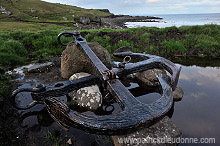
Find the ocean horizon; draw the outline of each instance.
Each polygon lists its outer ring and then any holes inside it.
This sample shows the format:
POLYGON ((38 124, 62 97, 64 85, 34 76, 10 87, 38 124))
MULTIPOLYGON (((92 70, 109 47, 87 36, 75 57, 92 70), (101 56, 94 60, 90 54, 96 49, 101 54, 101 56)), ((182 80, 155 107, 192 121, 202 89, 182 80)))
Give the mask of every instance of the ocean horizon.
POLYGON ((140 27, 144 26, 149 27, 157 27, 161 28, 174 26, 178 27, 185 26, 202 25, 209 24, 213 24, 220 25, 220 13, 205 13, 201 14, 163 14, 147 15, 144 16, 151 16, 163 18, 161 20, 155 19, 156 21, 160 21, 158 22, 126 22, 125 25, 129 28, 140 27))

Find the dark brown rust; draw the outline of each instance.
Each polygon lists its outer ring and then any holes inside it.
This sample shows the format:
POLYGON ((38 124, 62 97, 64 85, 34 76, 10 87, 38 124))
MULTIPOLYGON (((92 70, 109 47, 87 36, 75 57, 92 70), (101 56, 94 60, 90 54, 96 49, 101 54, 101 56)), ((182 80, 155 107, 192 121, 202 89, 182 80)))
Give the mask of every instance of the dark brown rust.
MULTIPOLYGON (((173 100, 171 93, 176 87, 178 80, 180 69, 176 67, 174 63, 164 58, 147 54, 141 54, 129 52, 116 53, 115 56, 124 58, 124 61, 118 67, 120 68, 114 68, 110 70, 104 65, 87 44, 85 39, 77 32, 74 33, 70 32, 64 32, 58 35, 58 41, 62 44, 60 40, 61 36, 66 34, 71 35, 76 43, 80 45, 84 54, 88 57, 96 71, 97 75, 93 75, 89 77, 86 77, 72 81, 59 82, 51 86, 46 86, 45 89, 40 92, 33 91, 32 95, 35 101, 44 101, 50 114, 62 127, 67 128, 70 126, 75 126, 90 132, 106 134, 121 134, 132 131, 143 125, 149 126, 152 121, 166 114, 172 106, 173 100), (63 95, 65 95, 70 92, 86 86, 97 84, 98 83, 102 83, 102 88, 107 90, 119 104, 123 110, 123 111, 109 115, 99 115, 82 113, 69 109, 66 104, 54 98, 63 95), (158 79, 161 85, 159 89, 161 96, 161 98, 150 104, 146 104, 142 103, 133 96, 125 86, 121 83, 120 78, 124 77, 130 74, 150 69, 154 68, 161 68, 167 70, 171 75, 171 82, 168 84, 162 75, 158 76, 158 79), (140 62, 134 63, 128 63, 131 58, 141 60, 140 62), (126 56, 130 56, 129 57, 129 61, 126 61, 126 56)), ((32 91, 31 89, 26 90, 16 90, 13 95, 13 100, 15 100, 16 96, 19 92, 32 91)))

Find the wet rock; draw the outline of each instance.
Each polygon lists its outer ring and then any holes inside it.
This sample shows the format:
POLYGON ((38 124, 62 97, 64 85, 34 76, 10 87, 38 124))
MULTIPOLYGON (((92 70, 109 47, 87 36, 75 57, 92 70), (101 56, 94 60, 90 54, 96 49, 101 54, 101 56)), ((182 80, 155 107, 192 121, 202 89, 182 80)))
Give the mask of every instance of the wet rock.
POLYGON ((138 81, 137 81, 140 86, 143 87, 155 87, 160 85, 160 84, 157 77, 159 75, 163 75, 167 73, 164 70, 160 69, 151 69, 149 70, 148 70, 141 72, 136 73, 136 77, 138 81))
POLYGON ((155 124, 151 126, 148 128, 143 128, 140 130, 133 133, 121 136, 113 136, 112 138, 114 142, 115 146, 127 146, 127 145, 131 146, 135 145, 142 146, 165 146, 169 145, 170 146, 174 146, 178 144, 176 143, 169 143, 169 140, 180 138, 182 134, 181 130, 173 123, 172 122, 169 117, 165 116, 165 117, 155 124), (124 137, 128 141, 122 141, 124 137), (159 140, 162 142, 157 141, 155 140, 159 140), (160 143, 155 143, 158 142, 160 143))
MULTIPOLYGON (((77 90, 70 93, 69 94, 69 95, 72 99, 73 100, 77 103, 77 105, 88 110, 96 110, 101 106, 102 102, 102 95, 99 89, 98 85, 92 85, 92 86, 81 88, 77 90)), ((81 73, 77 73, 72 75, 69 79, 69 80, 73 80, 88 76, 92 75, 87 73, 81 72, 81 73)))
POLYGON ((42 72, 49 71, 52 66, 54 66, 54 63, 52 62, 48 62, 40 64, 35 64, 30 67, 29 67, 27 71, 30 73, 38 73, 42 72))
POLYGON ((174 101, 181 101, 183 97, 184 93, 183 89, 180 87, 176 87, 176 88, 172 93, 172 94, 174 101))
MULTIPOLYGON (((89 60, 87 58, 83 53, 79 45, 73 44, 75 43, 70 43, 63 52, 62 54, 61 63, 61 76, 64 78, 69 78, 72 74, 82 72, 87 72, 91 74, 95 74, 94 69, 91 64, 89 60)), ((88 44, 90 47, 103 63, 110 69, 111 69, 112 65, 111 58, 107 50, 100 45, 99 43, 95 42, 89 42, 88 44)))

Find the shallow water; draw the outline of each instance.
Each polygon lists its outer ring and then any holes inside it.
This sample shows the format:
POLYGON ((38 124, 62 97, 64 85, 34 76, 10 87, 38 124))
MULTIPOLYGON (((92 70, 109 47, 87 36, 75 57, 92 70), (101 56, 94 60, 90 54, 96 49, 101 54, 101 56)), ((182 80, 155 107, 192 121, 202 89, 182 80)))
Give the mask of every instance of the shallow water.
MULTIPOLYGON (((193 59, 195 60, 186 59, 182 60, 178 59, 173 60, 174 62, 182 64, 182 68, 178 84, 178 86, 182 87, 184 91, 184 96, 181 102, 175 102, 173 115, 172 116, 172 121, 181 129, 184 138, 215 138, 215 142, 220 145, 220 116, 217 114, 220 110, 219 102, 220 104, 220 63, 220 59, 207 60, 207 59, 193 59)), ((86 133, 76 128, 71 128, 69 132, 62 130, 50 117, 45 110, 43 105, 38 105, 26 111, 19 111, 24 114, 31 113, 23 120, 22 126, 32 128, 38 126, 41 130, 45 130, 60 131, 60 136, 62 137, 66 136, 75 138, 77 143, 87 144, 91 144, 96 138, 106 138, 108 141, 108 137, 100 137, 96 135, 86 133), (89 139, 86 141, 82 141, 82 139, 89 139)), ((137 84, 133 83, 128 87, 136 97, 137 96, 140 101, 148 104, 151 103, 161 96, 157 93, 151 93, 147 95, 143 95, 140 91, 137 84)), ((26 95, 20 97, 21 104, 25 104, 32 101, 27 98, 30 97, 30 93, 25 93, 26 95)), ((30 85, 26 84, 21 87, 29 87, 30 85)), ((33 135, 39 132, 39 131, 32 132, 33 135)), ((117 104, 115 108, 116 110, 119 108, 117 104)), ((180 144, 183 145, 194 145, 192 144, 180 144)), ((111 146, 111 143, 106 144, 111 146)), ((63 99, 66 101, 65 97, 63 99)), ((176 65, 180 66, 179 64, 176 65)))
POLYGON ((183 137, 202 138, 216 138, 216 143, 220 144, 220 117, 218 113, 220 110, 219 102, 220 103, 220 67, 210 67, 188 66, 182 66, 182 69, 178 85, 182 87, 184 91, 184 97, 182 101, 175 104, 174 113, 172 119, 177 126, 181 129, 183 133, 183 137))

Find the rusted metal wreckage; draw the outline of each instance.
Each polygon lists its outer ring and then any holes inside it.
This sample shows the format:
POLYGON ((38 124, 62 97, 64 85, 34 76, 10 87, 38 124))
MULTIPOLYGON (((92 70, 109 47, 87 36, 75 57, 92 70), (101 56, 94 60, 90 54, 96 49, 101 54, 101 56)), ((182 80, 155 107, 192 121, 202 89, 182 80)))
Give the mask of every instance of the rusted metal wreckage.
POLYGON ((44 103, 48 111, 58 124, 65 128, 72 126, 80 128, 86 131, 105 134, 121 134, 132 131, 143 125, 149 126, 151 122, 163 116, 169 111, 173 104, 173 98, 171 94, 175 89, 178 81, 180 70, 174 63, 164 58, 153 55, 128 52, 123 52, 115 53, 114 56, 124 58, 123 62, 119 63, 117 67, 109 69, 100 60, 87 44, 86 40, 81 36, 79 32, 63 32, 58 35, 58 41, 63 45, 68 45, 61 42, 61 37, 65 35, 71 35, 73 38, 75 43, 81 46, 82 50, 91 62, 97 74, 75 80, 58 82, 51 85, 40 85, 34 88, 23 88, 15 90, 12 95, 12 104, 18 109, 27 109, 39 104, 44 103), (100 84, 102 88, 109 92, 122 109, 120 112, 106 115, 87 114, 75 111, 71 109, 63 102, 55 98, 63 95, 67 95, 71 91, 95 84, 100 84), (166 79, 164 75, 159 75, 158 78, 160 85, 159 89, 161 96, 158 100, 150 104, 145 104, 136 99, 132 94, 121 82, 121 78, 134 73, 143 71, 156 68, 166 70, 169 74, 169 80, 166 79), (16 103, 16 95, 21 92, 30 92, 33 100, 29 105, 21 106, 16 103), (140 60, 135 63, 126 63, 126 61, 131 59, 140 60))

